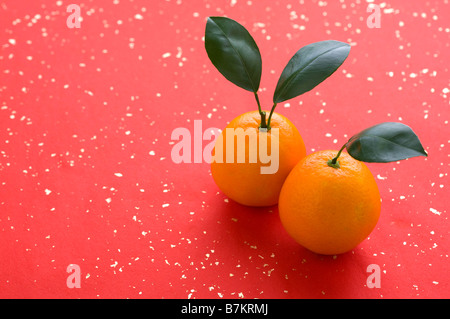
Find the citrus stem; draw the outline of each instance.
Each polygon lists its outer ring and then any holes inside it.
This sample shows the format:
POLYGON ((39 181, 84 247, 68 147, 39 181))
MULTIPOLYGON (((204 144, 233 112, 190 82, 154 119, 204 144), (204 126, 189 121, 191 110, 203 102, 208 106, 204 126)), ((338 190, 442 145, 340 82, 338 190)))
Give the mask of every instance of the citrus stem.
POLYGON ((274 103, 274 104, 270 112, 268 120, 268 125, 267 123, 268 129, 270 129, 270 124, 273 113, 275 108, 277 104, 278 103, 274 103))
POLYGON ((339 157, 344 149, 346 147, 347 143, 345 143, 334 158, 328 161, 327 163, 329 166, 337 169, 340 168, 339 162, 337 161, 339 157))
POLYGON ((258 107, 259 112, 261 115, 262 111, 259 99, 257 92, 254 92, 255 97, 258 107))
POLYGON ((268 129, 268 127, 266 123, 266 112, 262 111, 263 112, 260 112, 261 117, 261 121, 260 128, 267 129, 268 129))
POLYGON ((257 92, 254 92, 254 95, 258 106, 258 110, 260 114, 261 118, 261 121, 260 128, 269 129, 267 124, 266 121, 266 112, 262 111, 261 106, 257 92))

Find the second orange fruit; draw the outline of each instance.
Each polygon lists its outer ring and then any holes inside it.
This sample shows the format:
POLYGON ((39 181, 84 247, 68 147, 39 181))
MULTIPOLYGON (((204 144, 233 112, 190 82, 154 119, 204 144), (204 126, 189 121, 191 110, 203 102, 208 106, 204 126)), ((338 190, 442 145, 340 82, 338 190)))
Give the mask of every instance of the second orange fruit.
POLYGON ((380 214, 380 196, 375 179, 365 164, 353 158, 348 153, 342 153, 339 159, 339 168, 330 167, 327 162, 336 156, 337 151, 319 151, 303 158, 294 168, 286 179, 281 192, 278 206, 281 222, 290 236, 304 247, 316 253, 329 255, 340 254, 352 250, 370 234, 376 225, 380 214))
POLYGON ((282 186, 289 173, 299 160, 307 154, 303 140, 295 126, 285 117, 274 112, 271 121, 271 129, 266 132, 260 130, 261 116, 257 110, 243 114, 233 119, 218 138, 213 152, 213 156, 217 155, 218 140, 222 141, 221 149, 223 154, 222 163, 216 160, 211 163, 211 172, 214 180, 222 192, 234 201, 247 206, 269 206, 277 204, 282 186), (267 167, 275 163, 263 163, 259 155, 259 148, 250 147, 250 139, 254 141, 257 146, 262 137, 267 139, 267 146, 269 158, 273 153, 274 148, 278 149, 279 159, 271 158, 278 161, 278 168, 275 173, 261 174, 261 167, 267 167), (227 148, 226 129, 242 129, 245 133, 245 142, 239 142, 238 138, 234 137, 233 148, 227 148), (245 162, 238 161, 238 154, 245 151, 245 162), (226 160, 226 154, 232 152, 233 163, 226 160), (275 129, 278 129, 278 138, 274 138, 275 129), (255 163, 250 162, 252 157, 257 159, 255 163))

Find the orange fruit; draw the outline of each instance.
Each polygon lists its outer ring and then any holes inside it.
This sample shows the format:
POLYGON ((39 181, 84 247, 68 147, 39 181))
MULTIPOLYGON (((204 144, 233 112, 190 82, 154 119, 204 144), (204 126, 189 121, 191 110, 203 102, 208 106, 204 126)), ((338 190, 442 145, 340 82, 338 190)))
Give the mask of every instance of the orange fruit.
POLYGON ((241 204, 249 206, 269 206, 277 204, 283 183, 291 170, 306 153, 304 142, 295 126, 285 117, 273 112, 270 125, 271 129, 267 131, 260 131, 261 117, 259 111, 251 111, 238 116, 230 122, 217 139, 212 154, 211 172, 215 182, 223 193, 231 199, 241 204), (227 136, 228 131, 236 134, 227 136), (261 145, 266 146, 266 153, 261 145), (264 155, 268 155, 270 162, 264 155), (239 133, 244 138, 239 138, 239 133), (227 147, 230 142, 233 143, 227 147))
POLYGON ((351 250, 367 238, 376 225, 379 218, 381 205, 379 191, 375 179, 365 164, 353 158, 346 153, 342 153, 338 160, 340 168, 330 167, 327 162, 335 157, 338 151, 328 150, 317 152, 304 157, 291 171, 284 184, 280 194, 279 205, 279 213, 282 224, 290 236, 301 245, 315 253, 329 255, 340 254, 351 250))

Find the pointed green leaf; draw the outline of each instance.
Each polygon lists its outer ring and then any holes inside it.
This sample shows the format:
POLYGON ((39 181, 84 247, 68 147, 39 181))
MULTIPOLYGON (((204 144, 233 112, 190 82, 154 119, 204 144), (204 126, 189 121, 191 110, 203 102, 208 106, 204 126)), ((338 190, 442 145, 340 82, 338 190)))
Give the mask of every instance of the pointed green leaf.
POLYGON ((346 146, 348 153, 353 157, 358 160, 366 162, 371 162, 384 163, 396 161, 418 156, 428 156, 417 136, 410 127, 401 123, 393 122, 385 122, 366 129, 350 138, 346 146))
POLYGON ((273 99, 274 103, 282 102, 300 95, 311 90, 326 79, 338 69, 349 55, 350 49, 350 44, 332 40, 327 40, 308 45, 300 49, 290 60, 283 71, 280 77, 276 87, 273 99))
POLYGON ((253 92, 257 92, 259 88, 262 70, 262 61, 259 50, 254 40, 247 30, 242 25, 231 19, 223 17, 209 17, 207 21, 205 33, 205 48, 209 58, 213 64, 224 77, 236 85, 246 90, 253 92))

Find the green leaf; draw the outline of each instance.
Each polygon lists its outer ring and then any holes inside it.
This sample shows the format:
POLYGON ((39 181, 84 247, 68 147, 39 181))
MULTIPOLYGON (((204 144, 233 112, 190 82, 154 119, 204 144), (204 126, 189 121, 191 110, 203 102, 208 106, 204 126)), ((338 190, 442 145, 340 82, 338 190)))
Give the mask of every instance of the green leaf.
POLYGON ((302 48, 293 56, 284 69, 280 77, 276 87, 273 99, 274 103, 282 102, 300 95, 311 90, 326 79, 338 69, 349 55, 350 49, 350 44, 332 40, 328 40, 310 44, 302 48))
POLYGON ((205 48, 209 58, 213 64, 224 77, 236 85, 246 90, 256 93, 259 88, 262 70, 262 61, 260 52, 254 40, 247 30, 242 25, 231 19, 223 17, 209 17, 207 21, 205 33, 205 48))
POLYGON ((410 127, 401 123, 393 122, 385 122, 366 129, 350 138, 346 146, 348 153, 357 160, 368 162, 384 163, 396 161, 418 156, 428 156, 417 136, 410 127))

